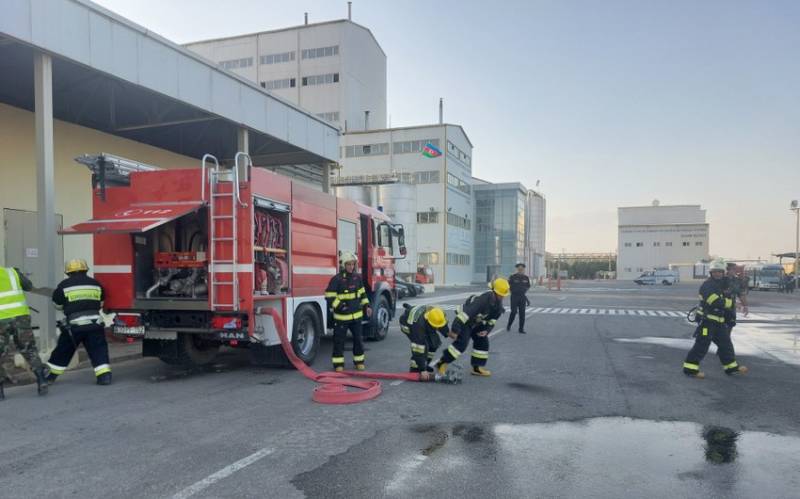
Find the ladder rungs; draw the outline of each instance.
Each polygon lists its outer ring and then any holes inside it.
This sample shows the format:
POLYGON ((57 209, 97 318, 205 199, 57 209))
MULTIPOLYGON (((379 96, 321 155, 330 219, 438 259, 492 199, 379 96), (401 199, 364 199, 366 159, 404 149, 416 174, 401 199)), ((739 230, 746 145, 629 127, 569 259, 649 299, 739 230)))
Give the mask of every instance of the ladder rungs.
POLYGON ((232 237, 216 237, 212 239, 212 243, 215 242, 232 241, 235 239, 232 237))
POLYGON ((211 261, 212 264, 232 264, 234 263, 233 260, 227 259, 229 260, 224 260, 216 259, 211 261))
POLYGON ((212 284, 217 285, 232 285, 235 283, 232 281, 216 281, 212 284))
POLYGON ((231 191, 233 192, 228 193, 214 192, 212 193, 212 197, 233 197, 235 193, 235 192, 231 191))
POLYGON ((236 218, 232 215, 216 215, 212 216, 213 221, 214 220, 223 219, 231 219, 236 218))

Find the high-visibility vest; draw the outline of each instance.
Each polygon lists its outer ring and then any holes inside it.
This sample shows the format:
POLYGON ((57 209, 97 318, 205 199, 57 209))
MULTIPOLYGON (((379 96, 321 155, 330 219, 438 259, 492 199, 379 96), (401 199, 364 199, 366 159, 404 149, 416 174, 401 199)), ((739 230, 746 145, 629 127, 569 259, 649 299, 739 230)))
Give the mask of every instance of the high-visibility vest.
POLYGON ((19 276, 13 268, 0 267, 0 320, 10 319, 15 317, 29 315, 30 311, 27 305, 19 276))

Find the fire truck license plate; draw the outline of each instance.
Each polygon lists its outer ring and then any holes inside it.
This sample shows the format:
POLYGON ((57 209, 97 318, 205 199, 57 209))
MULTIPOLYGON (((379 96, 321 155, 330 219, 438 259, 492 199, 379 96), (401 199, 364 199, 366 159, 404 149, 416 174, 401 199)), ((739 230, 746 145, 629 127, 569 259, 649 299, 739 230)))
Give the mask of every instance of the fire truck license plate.
POLYGON ((145 336, 145 326, 136 326, 132 327, 122 326, 114 326, 114 335, 131 336, 145 336))

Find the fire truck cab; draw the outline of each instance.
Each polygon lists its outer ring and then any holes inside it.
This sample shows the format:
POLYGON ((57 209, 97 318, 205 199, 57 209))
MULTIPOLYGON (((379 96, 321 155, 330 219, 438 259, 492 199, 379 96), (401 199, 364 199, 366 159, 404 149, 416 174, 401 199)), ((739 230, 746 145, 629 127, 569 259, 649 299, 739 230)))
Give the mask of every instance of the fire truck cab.
POLYGON ((253 360, 260 363, 286 362, 275 327, 267 308, 278 310, 298 356, 310 365, 330 324, 324 292, 331 277, 339 271, 338 258, 342 251, 352 251, 359 257, 359 267, 374 311, 366 321, 366 339, 384 340, 396 308, 394 260, 405 257, 404 230, 379 210, 321 192, 283 176, 252 166, 249 156, 239 152, 232 168, 222 168, 213 156, 205 155, 200 169, 162 169, 105 154, 77 158, 93 172, 93 219, 64 230, 63 234, 93 234, 94 275, 106 289, 105 310, 115 313, 114 334, 142 338, 143 356, 155 356, 170 364, 199 365, 211 363, 222 345, 250 348, 253 360))

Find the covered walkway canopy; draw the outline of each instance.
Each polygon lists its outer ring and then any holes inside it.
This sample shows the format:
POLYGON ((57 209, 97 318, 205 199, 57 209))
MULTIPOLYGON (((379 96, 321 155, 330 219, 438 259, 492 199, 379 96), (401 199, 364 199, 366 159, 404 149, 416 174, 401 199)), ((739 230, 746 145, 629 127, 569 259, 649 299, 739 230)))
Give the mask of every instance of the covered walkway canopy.
MULTIPOLYGON (((42 275, 35 277, 39 286, 54 286, 60 273, 54 268, 56 235, 54 205, 53 118, 199 159, 207 152, 221 159, 232 159, 237 151, 249 151, 255 165, 273 168, 327 188, 329 165, 339 160, 339 130, 321 119, 269 93, 254 84, 221 68, 180 46, 87 0, 9 0, 0 2, 0 102, 34 112, 36 130, 37 198, 39 249, 42 275)), ((54 331, 52 313, 41 327, 54 331)))

